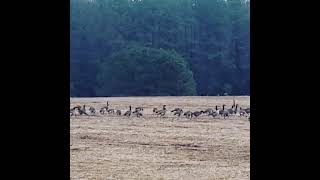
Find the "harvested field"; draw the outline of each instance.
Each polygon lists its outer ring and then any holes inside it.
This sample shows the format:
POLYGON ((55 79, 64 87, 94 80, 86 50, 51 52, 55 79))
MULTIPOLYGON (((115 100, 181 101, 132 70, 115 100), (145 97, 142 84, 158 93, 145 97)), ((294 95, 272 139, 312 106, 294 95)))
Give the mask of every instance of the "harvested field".
MULTIPOLYGON (((182 179, 186 180, 197 179, 238 179, 250 179, 250 123, 246 117, 233 117, 229 119, 217 118, 216 119, 204 115, 190 120, 184 117, 174 117, 170 111, 162 118, 152 115, 152 108, 156 107, 160 109, 164 103, 169 111, 177 107, 181 107, 184 111, 191 110, 201 110, 218 105, 226 104, 230 109, 234 97, 227 97, 221 96, 219 97, 124 97, 102 98, 71 98, 71 107, 84 104, 92 106, 97 109, 98 116, 84 116, 70 117, 71 127, 70 131, 71 179, 172 179, 182 179), (130 104, 134 108, 138 106, 144 106, 143 117, 128 117, 113 115, 100 115, 98 109, 106 105, 107 100, 111 108, 119 109, 123 112, 128 110, 130 104)), ((250 96, 235 97, 236 102, 242 107, 250 107, 250 96)))

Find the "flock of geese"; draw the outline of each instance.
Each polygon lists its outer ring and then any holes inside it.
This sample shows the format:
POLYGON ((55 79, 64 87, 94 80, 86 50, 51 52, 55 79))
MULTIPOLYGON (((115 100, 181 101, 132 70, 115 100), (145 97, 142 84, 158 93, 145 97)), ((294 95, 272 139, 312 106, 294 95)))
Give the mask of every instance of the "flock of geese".
MULTIPOLYGON (((214 118, 221 117, 226 118, 238 116, 243 117, 247 117, 250 122, 250 108, 241 108, 233 99, 233 105, 228 109, 224 103, 221 109, 221 106, 216 105, 215 108, 208 108, 204 110, 196 111, 185 111, 181 108, 176 108, 170 111, 166 109, 166 105, 159 109, 157 108, 153 108, 153 115, 156 115, 158 117, 163 117, 169 112, 173 113, 173 116, 179 117, 183 116, 189 119, 196 118, 201 115, 210 116, 214 118)), ((99 113, 102 115, 107 115, 107 114, 111 115, 124 116, 128 117, 133 116, 139 117, 143 116, 143 112, 144 108, 142 107, 136 107, 133 111, 131 104, 128 110, 122 114, 122 111, 118 109, 113 109, 109 107, 109 102, 107 102, 107 105, 99 109, 99 113)), ((81 115, 92 116, 97 115, 96 110, 94 107, 84 105, 82 106, 78 105, 70 109, 70 116, 77 116, 81 115)))

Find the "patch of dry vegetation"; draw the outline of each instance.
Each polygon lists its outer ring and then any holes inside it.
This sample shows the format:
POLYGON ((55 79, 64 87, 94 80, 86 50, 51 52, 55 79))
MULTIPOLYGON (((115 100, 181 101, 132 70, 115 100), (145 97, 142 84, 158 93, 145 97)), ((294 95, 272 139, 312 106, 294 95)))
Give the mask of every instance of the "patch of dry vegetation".
MULTIPOLYGON (((189 179, 249 179, 250 169, 250 122, 245 118, 241 118, 225 120, 202 116, 196 119, 190 120, 182 117, 178 118, 169 114, 163 118, 155 117, 152 113, 152 107, 161 108, 164 103, 169 110, 180 107, 184 110, 198 110, 225 104, 231 106, 233 97, 126 97, 120 98, 71 98, 71 106, 86 104, 98 108, 103 107, 108 99, 111 108, 124 110, 128 109, 129 105, 145 107, 144 116, 140 118, 132 117, 122 117, 108 115, 104 116, 88 117, 84 116, 78 117, 71 117, 71 144, 70 148, 71 160, 71 179, 189 179)), ((236 97, 237 103, 242 107, 249 107, 249 97, 236 97)))

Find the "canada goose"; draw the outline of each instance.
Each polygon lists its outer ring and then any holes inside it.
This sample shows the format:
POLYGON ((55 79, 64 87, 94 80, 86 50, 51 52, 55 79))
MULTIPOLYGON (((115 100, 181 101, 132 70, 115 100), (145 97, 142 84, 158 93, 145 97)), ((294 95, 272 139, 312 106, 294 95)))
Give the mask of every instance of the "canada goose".
POLYGON ((73 108, 71 109, 70 110, 70 116, 74 116, 75 114, 75 109, 73 108))
POLYGON ((109 107, 109 104, 107 100, 107 106, 101 107, 100 112, 101 115, 104 115, 107 111, 109 107))
POLYGON ((163 109, 162 110, 158 110, 155 112, 156 114, 162 116, 160 117, 164 116, 167 110, 166 107, 166 105, 163 105, 163 109))
POLYGON ((114 114, 115 112, 115 110, 113 109, 108 109, 107 113, 108 111, 108 114, 114 114))
POLYGON ((72 108, 73 110, 76 109, 80 109, 81 107, 82 106, 78 105, 72 108))
POLYGON ((138 117, 139 117, 143 116, 141 112, 138 110, 136 110, 131 113, 134 114, 138 117))
POLYGON ((210 108, 206 109, 204 112, 203 110, 203 114, 207 114, 208 115, 214 111, 212 108, 210 108))
POLYGON ((220 109, 217 108, 221 106, 216 105, 215 108, 214 112, 218 113, 219 115, 220 113, 220 109))
POLYGON ((195 116, 193 117, 197 117, 201 115, 204 111, 196 111, 192 113, 191 116, 191 117, 195 116))
MULTIPOLYGON (((174 116, 177 115, 178 115, 179 118, 183 112, 184 111, 180 108, 177 108, 179 109, 174 112, 174 116)), ((172 112, 172 111, 171 110, 171 112, 172 112)))
POLYGON ((186 112, 182 115, 187 116, 185 117, 190 119, 192 114, 192 112, 191 111, 188 111, 186 112))
POLYGON ((86 107, 84 104, 82 108, 83 109, 79 108, 78 110, 81 116, 82 115, 88 115, 86 111, 86 107))
POLYGON ((220 114, 216 111, 213 111, 209 113, 208 116, 210 116, 215 117, 219 115, 220 114))
POLYGON ((229 116, 229 112, 227 110, 226 111, 224 107, 227 105, 223 104, 223 109, 220 111, 219 112, 220 115, 224 117, 225 120, 225 117, 229 116))
POLYGON ((175 108, 175 109, 170 112, 173 112, 183 110, 180 108, 175 108))
POLYGON ((153 114, 155 114, 156 113, 158 109, 157 108, 153 108, 153 114))
POLYGON ((131 109, 132 109, 130 104, 129 109, 129 110, 124 113, 124 116, 128 116, 127 117, 131 116, 131 109))
POLYGON ((136 111, 136 116, 139 117, 143 116, 143 115, 139 110, 137 113, 136 111))
POLYGON ((250 114, 250 107, 245 109, 243 110, 248 114, 250 114))
POLYGON ((244 116, 249 114, 244 110, 246 109, 242 109, 240 106, 240 111, 239 112, 240 116, 244 116))
POLYGON ((214 110, 210 113, 208 115, 210 116, 215 117, 219 115, 220 115, 220 112, 221 110, 217 108, 221 106, 216 105, 214 110))
POLYGON ((109 107, 109 104, 107 100, 107 106, 105 106, 100 109, 100 112, 103 116, 104 113, 108 111, 109 107))
POLYGON ((81 109, 81 106, 79 105, 77 106, 76 106, 70 109, 70 116, 75 116, 78 114, 76 113, 77 111, 79 115, 79 109, 81 109))
POLYGON ((233 104, 231 109, 227 109, 228 113, 231 115, 236 114, 238 106, 238 104, 234 105, 233 104))
POLYGON ((176 108, 170 112, 174 112, 174 116, 177 115, 180 117, 183 112, 184 111, 180 108, 176 108))
POLYGON ((96 111, 95 112, 95 108, 91 107, 89 109, 90 114, 95 115, 96 111))
POLYGON ((103 108, 105 107, 101 108, 99 112, 101 113, 99 114, 103 115, 105 112, 105 108, 103 108))
POLYGON ((121 110, 117 110, 116 112, 117 113, 115 114, 120 116, 121 114, 121 110))
POLYGON ((135 110, 138 111, 143 111, 144 110, 143 107, 136 107, 135 110))

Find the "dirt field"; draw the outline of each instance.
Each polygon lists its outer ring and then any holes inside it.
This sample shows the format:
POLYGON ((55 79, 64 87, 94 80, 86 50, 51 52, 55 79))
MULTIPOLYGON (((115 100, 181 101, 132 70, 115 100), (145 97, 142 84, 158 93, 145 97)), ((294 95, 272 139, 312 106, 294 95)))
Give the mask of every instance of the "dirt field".
MULTIPOLYGON (((222 179, 250 180, 250 122, 245 118, 235 118, 226 120, 203 116, 190 120, 183 117, 178 118, 173 116, 171 112, 162 118, 152 115, 152 107, 162 108, 163 103, 167 105, 168 111, 180 106, 184 110, 204 110, 209 107, 225 104, 230 108, 233 97, 224 97, 136 97, 114 98, 71 98, 71 107, 86 104, 98 108, 106 105, 106 101, 109 101, 109 108, 121 109, 122 113, 129 109, 129 104, 134 107, 141 106, 145 107, 142 118, 110 115, 91 117, 80 116, 71 118, 71 139, 70 152, 71 179, 125 179, 181 179, 185 180, 222 179)), ((242 107, 249 107, 251 97, 235 97, 237 103, 242 107)))

